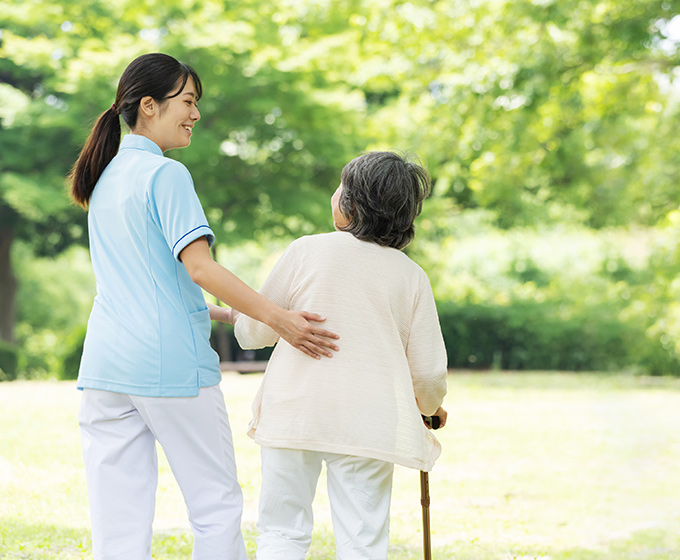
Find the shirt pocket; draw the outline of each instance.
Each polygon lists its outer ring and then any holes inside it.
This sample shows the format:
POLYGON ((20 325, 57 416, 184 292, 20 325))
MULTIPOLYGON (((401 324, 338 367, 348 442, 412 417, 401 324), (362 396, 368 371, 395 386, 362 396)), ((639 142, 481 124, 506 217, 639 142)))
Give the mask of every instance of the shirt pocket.
POLYGON ((192 328, 197 345, 199 345, 199 341, 208 341, 211 333, 211 325, 209 309, 206 309, 190 313, 189 316, 192 328))

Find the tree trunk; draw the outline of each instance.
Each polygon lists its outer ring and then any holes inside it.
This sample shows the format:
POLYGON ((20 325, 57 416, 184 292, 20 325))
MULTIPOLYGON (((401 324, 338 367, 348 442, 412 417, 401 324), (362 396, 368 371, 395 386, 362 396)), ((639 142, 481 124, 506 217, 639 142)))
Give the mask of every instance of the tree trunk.
POLYGON ((10 342, 14 342, 14 333, 17 283, 12 270, 11 259, 11 250, 14 238, 14 233, 10 228, 0 227, 0 339, 10 342))

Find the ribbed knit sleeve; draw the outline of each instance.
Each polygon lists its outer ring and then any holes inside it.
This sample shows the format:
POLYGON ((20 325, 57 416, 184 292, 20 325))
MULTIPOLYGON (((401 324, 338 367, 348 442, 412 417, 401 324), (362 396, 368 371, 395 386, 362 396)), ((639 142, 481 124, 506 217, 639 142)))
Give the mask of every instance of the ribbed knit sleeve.
MULTIPOLYGON (((284 309, 288 309, 290 305, 290 289, 295 273, 295 243, 293 243, 286 250, 272 270, 259 292, 270 300, 284 309)), ((242 349, 256 349, 274 345, 279 339, 279 335, 267 325, 240 313, 235 324, 235 336, 242 349)))
POLYGON ((414 391, 419 410, 422 414, 431 415, 440 407, 446 394, 447 356, 439 322, 434 297, 429 282, 426 277, 421 283, 421 289, 415 304, 409 338, 407 343, 406 352, 413 383, 414 391))

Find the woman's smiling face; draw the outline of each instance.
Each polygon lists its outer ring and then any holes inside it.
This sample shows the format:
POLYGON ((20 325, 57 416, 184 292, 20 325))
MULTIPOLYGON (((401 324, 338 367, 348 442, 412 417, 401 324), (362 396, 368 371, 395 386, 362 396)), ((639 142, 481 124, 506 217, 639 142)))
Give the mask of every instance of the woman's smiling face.
POLYGON ((195 85, 193 79, 189 77, 182 91, 176 96, 165 99, 161 105, 153 100, 153 109, 151 114, 144 110, 152 105, 145 105, 150 98, 144 98, 141 102, 140 113, 148 114, 148 118, 145 118, 140 131, 135 133, 143 134, 156 143, 163 152, 172 149, 190 146, 194 123, 200 119, 200 113, 197 107, 197 97, 195 85))

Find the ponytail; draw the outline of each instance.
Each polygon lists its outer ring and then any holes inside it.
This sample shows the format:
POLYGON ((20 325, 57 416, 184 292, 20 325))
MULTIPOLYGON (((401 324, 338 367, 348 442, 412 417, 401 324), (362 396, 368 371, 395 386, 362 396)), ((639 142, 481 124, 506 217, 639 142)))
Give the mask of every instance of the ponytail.
POLYGON ((114 105, 99 117, 82 150, 70 174, 71 186, 71 196, 76 203, 87 210, 89 202, 96 184, 104 170, 118 152, 121 136, 121 128, 118 111, 114 105))
POLYGON ((194 82, 197 100, 202 96, 202 85, 196 72, 189 66, 164 53, 151 53, 140 56, 131 62, 123 73, 119 82, 114 105, 100 116, 82 150, 69 176, 71 183, 71 195, 74 201, 87 210, 94 189, 105 168, 117 154, 121 138, 121 130, 120 115, 131 131, 136 127, 140 99, 149 95, 160 103, 167 99, 178 96, 191 76, 194 82))

